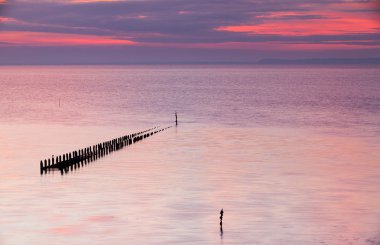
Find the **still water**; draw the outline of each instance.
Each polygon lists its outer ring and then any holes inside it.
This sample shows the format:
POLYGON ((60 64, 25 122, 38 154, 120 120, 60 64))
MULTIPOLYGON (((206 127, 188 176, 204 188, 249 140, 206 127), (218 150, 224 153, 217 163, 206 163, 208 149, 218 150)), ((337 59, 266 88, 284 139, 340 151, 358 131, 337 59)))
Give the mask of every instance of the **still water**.
POLYGON ((240 66, 95 66, 36 67, 0 67, 0 245, 37 244, 115 244, 265 244, 269 245, 316 244, 380 244, 380 70, 376 67, 282 67, 240 66), (38 161, 151 127, 173 125, 175 110, 179 116, 179 125, 114 153, 66 175, 55 172, 40 176, 38 161), (223 234, 219 228, 219 210, 224 209, 223 234))

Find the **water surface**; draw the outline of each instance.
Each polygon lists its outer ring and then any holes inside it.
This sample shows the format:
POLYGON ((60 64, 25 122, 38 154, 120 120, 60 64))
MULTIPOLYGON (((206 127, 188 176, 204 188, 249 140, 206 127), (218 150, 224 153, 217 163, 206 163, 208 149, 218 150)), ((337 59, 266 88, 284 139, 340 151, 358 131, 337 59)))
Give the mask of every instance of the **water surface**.
POLYGON ((379 68, 359 67, 171 66, 84 66, 48 67, 37 66, 33 67, 0 67, 0 245, 27 244, 173 244, 183 243, 196 244, 380 244, 380 97, 379 68), (164 126, 173 124, 175 110, 179 115, 179 125, 92 163, 66 175, 57 172, 39 176, 39 161, 52 155, 58 155, 123 135, 159 125, 164 126), (219 212, 222 207, 225 211, 223 235, 219 229, 219 212))

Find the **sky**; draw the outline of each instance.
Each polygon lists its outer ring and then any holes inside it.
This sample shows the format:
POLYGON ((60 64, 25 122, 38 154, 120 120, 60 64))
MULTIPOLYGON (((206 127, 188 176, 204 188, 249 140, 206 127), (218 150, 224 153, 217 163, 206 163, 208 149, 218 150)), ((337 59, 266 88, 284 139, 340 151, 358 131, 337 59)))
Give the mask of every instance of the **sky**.
POLYGON ((380 0, 320 0, 316 1, 298 0, 37 0, 0 0, 0 64, 132 64, 213 63, 248 63, 270 58, 289 59, 322 58, 380 58, 380 0))

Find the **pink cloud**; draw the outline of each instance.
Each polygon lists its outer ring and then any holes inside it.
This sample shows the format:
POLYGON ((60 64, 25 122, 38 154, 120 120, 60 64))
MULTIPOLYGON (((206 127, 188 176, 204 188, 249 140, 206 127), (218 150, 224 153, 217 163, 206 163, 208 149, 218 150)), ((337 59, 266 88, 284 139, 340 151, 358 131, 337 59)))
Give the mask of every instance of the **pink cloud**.
POLYGON ((191 13, 188 11, 182 11, 184 10, 176 12, 180 15, 185 15, 191 13))
MULTIPOLYGON (((286 36, 298 36, 321 35, 333 35, 350 34, 373 33, 377 33, 380 26, 374 19, 356 18, 352 16, 329 15, 330 18, 322 19, 305 19, 287 20, 286 22, 277 18, 287 16, 283 14, 277 16, 273 14, 272 16, 267 17, 259 16, 264 19, 261 23, 244 25, 240 25, 222 26, 214 29, 218 31, 239 32, 253 34, 281 35, 286 36)), ((291 17, 291 14, 286 15, 291 17)))
MULTIPOLYGON (((0 16, 0 23, 11 22, 15 22, 16 20, 12 18, 8 18, 6 17, 0 16)), ((0 3, 1 5, 1 1, 0 3)))
POLYGON ((148 17, 149 16, 144 15, 140 15, 136 17, 139 19, 144 19, 148 17))
POLYGON ((77 46, 86 45, 90 46, 95 45, 134 45, 138 43, 127 39, 123 39, 119 37, 105 36, 90 35, 72 34, 56 33, 34 32, 10 31, 4 31, 0 33, 0 40, 5 43, 12 45, 37 46, 77 46))

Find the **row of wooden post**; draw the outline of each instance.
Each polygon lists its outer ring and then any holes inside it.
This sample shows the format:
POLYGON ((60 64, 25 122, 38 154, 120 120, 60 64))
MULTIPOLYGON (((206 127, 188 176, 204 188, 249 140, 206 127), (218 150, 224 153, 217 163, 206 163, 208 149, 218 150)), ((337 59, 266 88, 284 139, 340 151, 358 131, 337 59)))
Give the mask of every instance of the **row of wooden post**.
POLYGON ((54 157, 40 161, 40 173, 41 175, 49 171, 58 169, 62 174, 69 172, 69 170, 72 170, 88 164, 88 163, 115 151, 119 150, 127 146, 142 140, 164 130, 165 130, 173 126, 169 126, 164 128, 155 127, 136 133, 127 135, 107 141, 88 147, 54 157))

